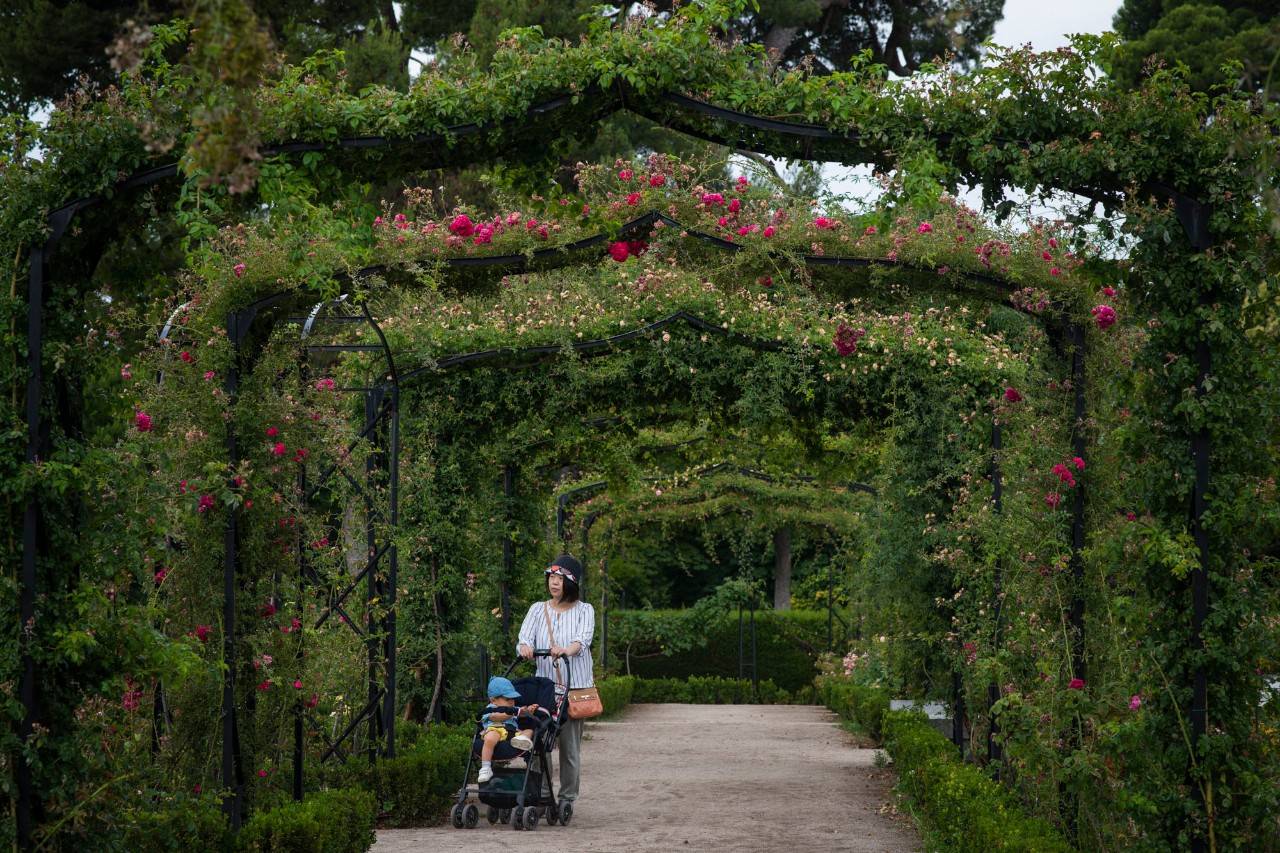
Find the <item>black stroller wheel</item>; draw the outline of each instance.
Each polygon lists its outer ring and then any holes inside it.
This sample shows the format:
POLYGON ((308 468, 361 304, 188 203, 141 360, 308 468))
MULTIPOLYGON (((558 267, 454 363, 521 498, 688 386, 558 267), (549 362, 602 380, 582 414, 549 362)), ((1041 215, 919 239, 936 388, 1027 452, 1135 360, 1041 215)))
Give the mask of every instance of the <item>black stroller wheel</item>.
POLYGON ((460 804, 453 806, 451 813, 451 821, 453 826, 458 829, 462 829, 464 826, 464 806, 460 804))
POLYGON ((523 810, 519 808, 514 808, 511 813, 511 825, 513 829, 518 831, 524 829, 523 820, 523 810))
POLYGON ((499 820, 504 824, 510 824, 512 819, 512 809, 507 808, 499 809, 499 820))
POLYGON ((488 822, 492 825, 497 823, 500 818, 500 810, 494 806, 488 806, 487 815, 488 822))
POLYGON ((530 806, 525 808, 523 821, 525 828, 531 831, 536 829, 539 819, 539 812, 536 807, 530 806))
POLYGON ((573 812, 573 807, 571 802, 562 802, 559 807, 559 821, 562 826, 567 826, 572 818, 573 812))
POLYGON ((479 818, 479 811, 478 806, 474 804, 466 806, 464 818, 465 825, 468 829, 473 828, 478 824, 479 818))
POLYGON ((546 807, 545 812, 545 820, 548 825, 556 825, 559 819, 559 808, 555 805, 546 807))

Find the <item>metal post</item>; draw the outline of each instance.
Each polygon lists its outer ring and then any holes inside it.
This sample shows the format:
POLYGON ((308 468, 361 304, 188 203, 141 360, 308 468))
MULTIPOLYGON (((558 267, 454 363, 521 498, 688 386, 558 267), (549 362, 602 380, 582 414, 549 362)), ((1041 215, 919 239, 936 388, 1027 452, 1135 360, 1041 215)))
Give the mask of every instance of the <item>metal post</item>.
POLYGON ((385 599, 387 609, 386 622, 386 693, 384 699, 384 728, 386 739, 385 752, 386 758, 394 758, 396 749, 395 737, 397 690, 397 650, 398 550, 394 539, 398 530, 399 515, 400 393, 398 384, 391 389, 390 433, 389 448, 389 529, 386 534, 391 540, 388 550, 388 587, 385 599))
MULTIPOLYGON (((236 646, 236 594, 235 586, 238 564, 238 510, 233 506, 226 510, 224 529, 223 626, 223 668, 221 784, 231 792, 223 804, 232 830, 238 830, 242 822, 243 785, 240 772, 235 700, 236 646)), ((229 402, 234 402, 238 393, 238 377, 241 345, 244 332, 240 327, 241 316, 234 311, 228 316, 227 329, 229 338, 233 345, 233 355, 223 386, 229 402)), ((228 422, 225 443, 229 467, 235 471, 239 461, 237 438, 233 422, 228 422)))
MULTIPOLYGON (((297 580, 298 594, 297 611, 299 623, 296 640, 297 650, 295 658, 300 673, 305 662, 304 629, 305 620, 307 542, 303 534, 302 525, 298 525, 296 540, 298 576, 297 580)), ((304 798, 303 782, 305 758, 304 753, 304 698, 297 695, 294 702, 294 742, 292 764, 293 799, 300 802, 304 798)), ((305 504, 307 497, 306 461, 299 461, 298 478, 298 493, 305 504)), ((304 354, 299 366, 304 383, 306 379, 306 363, 304 354)))
POLYGON ((738 680, 741 681, 744 677, 744 630, 742 602, 739 600, 738 607, 738 680))
MULTIPOLYGON (((1086 679, 1084 632, 1084 569, 1083 565, 1085 493, 1083 478, 1074 490, 1072 517, 1072 539, 1070 563, 1072 586, 1069 617, 1072 631, 1071 646, 1071 674, 1073 678, 1086 679)), ((1084 372, 1085 338, 1082 327, 1077 323, 1070 326, 1070 341, 1072 345, 1072 379, 1074 398, 1072 433, 1074 454, 1083 459, 1086 453, 1085 432, 1085 376, 1084 372)), ((1062 794, 1060 785, 1060 797, 1069 840, 1076 841, 1078 834, 1078 799, 1062 794)), ((1078 745, 1077 733, 1073 732, 1068 738, 1073 747, 1078 745)))
MULTIPOLYGON (((1202 426, 1191 439, 1195 473, 1192 507, 1192 530, 1198 553, 1198 563, 1191 573, 1192 617, 1191 652, 1197 656, 1193 671, 1193 690, 1190 710, 1192 762, 1200 750, 1201 742, 1207 732, 1207 677, 1203 654, 1204 646, 1203 627, 1208 615, 1209 603, 1209 588, 1207 572, 1210 547, 1203 520, 1210 480, 1210 436, 1207 427, 1202 426)), ((1200 399, 1206 392, 1205 383, 1211 369, 1211 350, 1205 336, 1203 322, 1199 322, 1196 348, 1198 364, 1196 395, 1200 399)), ((1201 828, 1193 826, 1191 836, 1192 851, 1200 853, 1208 847, 1201 828)), ((1193 779, 1191 787, 1203 813, 1206 807, 1200 781, 1193 779)))
MULTIPOLYGON (((1002 430, 999 420, 993 420, 991 436, 992 459, 990 473, 993 491, 993 511, 997 517, 1003 516, 1002 473, 999 455, 1002 449, 1002 430)), ((998 780, 1001 757, 1001 747, 997 739, 999 725, 993 708, 999 697, 998 684, 993 680, 988 686, 988 711, 987 760, 998 780)), ((999 653, 1001 639, 1002 583, 1002 563, 996 559, 993 572, 993 600, 992 605, 994 624, 992 653, 999 653)))
POLYGON ((602 670, 608 671, 608 588, 607 557, 601 560, 602 568, 602 670))
MULTIPOLYGON (((366 610, 365 615, 368 668, 366 707, 372 708, 378 700, 378 686, 377 671, 379 662, 378 643, 374 607, 378 592, 375 567, 370 565, 366 574, 366 610)), ((375 456, 379 449, 378 428, 375 427, 372 435, 375 445, 366 457, 365 476, 366 550, 366 561, 372 562, 377 551, 376 533, 374 525, 374 508, 372 496, 375 485, 375 456)), ((367 751, 370 764, 376 760, 378 749, 378 714, 370 713, 368 723, 368 740, 367 751)), ((366 423, 372 423, 381 403, 381 388, 377 388, 365 394, 365 409, 366 423)))
MULTIPOLYGON (((1083 476, 1073 494, 1072 542, 1070 563, 1072 580, 1071 625, 1073 633, 1072 656, 1072 676, 1081 679, 1086 679, 1086 665, 1084 655, 1084 569, 1082 556, 1084 542, 1085 483, 1083 476)), ((1086 453, 1085 418, 1086 414, 1084 361, 1085 357, 1085 338, 1081 326, 1073 324, 1070 331, 1073 343, 1072 366, 1072 376, 1074 396, 1073 448, 1075 455, 1083 459, 1086 453)))
POLYGON ((751 653, 752 687, 752 698, 758 700, 758 669, 757 646, 757 637, 755 617, 756 604, 754 594, 751 600, 750 615, 751 653))
POLYGON ((828 588, 827 651, 829 652, 833 650, 833 641, 834 589, 834 560, 828 563, 828 588))
POLYGON ((965 709, 964 704, 963 681, 960 671, 956 669, 953 673, 953 705, 952 710, 953 716, 952 741, 960 752, 962 759, 964 756, 965 737, 964 726, 965 709))
MULTIPOLYGON (((24 512, 23 557, 19 603, 21 631, 21 665, 19 695, 24 711, 17 732, 24 745, 30 741, 38 711, 34 658, 30 650, 34 640, 37 573, 37 552, 40 533, 40 502, 37 494, 28 495, 24 512)), ((26 462, 33 466, 39 461, 41 426, 42 358, 45 249, 33 247, 29 254, 27 355, 28 369, 26 415, 28 428, 26 462)), ((16 827, 19 848, 30 849, 33 826, 34 793, 31 764, 19 754, 14 756, 17 780, 16 827)))
POLYGON ((501 626, 504 639, 509 642, 511 638, 510 580, 514 572, 514 542, 511 532, 512 519, 510 511, 515 489, 515 467, 509 464, 503 468, 503 492, 506 499, 506 535, 503 541, 503 570, 500 587, 501 626))

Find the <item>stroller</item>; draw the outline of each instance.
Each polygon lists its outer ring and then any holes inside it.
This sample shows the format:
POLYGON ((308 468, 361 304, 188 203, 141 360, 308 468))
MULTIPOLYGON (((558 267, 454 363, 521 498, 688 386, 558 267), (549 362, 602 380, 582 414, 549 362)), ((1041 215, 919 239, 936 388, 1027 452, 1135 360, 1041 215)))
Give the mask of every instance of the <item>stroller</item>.
MULTIPOLYGON (((532 676, 514 679, 513 684, 520 696, 519 705, 537 704, 540 708, 532 715, 521 716, 517 722, 520 729, 533 729, 533 745, 529 751, 518 750, 506 741, 496 744, 494 755, 494 776, 488 783, 469 786, 473 766, 478 765, 483 732, 478 719, 462 787, 450 815, 454 828, 474 828, 479 822, 479 806, 466 801, 474 792, 481 803, 488 806, 487 817, 489 824, 508 823, 516 830, 534 830, 541 819, 552 825, 568 825, 572 817, 572 803, 557 803, 551 778, 549 756, 562 725, 568 718, 568 703, 556 694, 556 683, 551 679, 532 676), (507 762, 522 755, 525 760, 524 768, 512 768, 507 762)), ((507 677, 521 660, 516 658, 503 674, 507 677)), ((534 657, 549 657, 549 650, 535 650, 534 657)), ((567 684, 569 659, 561 657, 565 666, 567 684)))

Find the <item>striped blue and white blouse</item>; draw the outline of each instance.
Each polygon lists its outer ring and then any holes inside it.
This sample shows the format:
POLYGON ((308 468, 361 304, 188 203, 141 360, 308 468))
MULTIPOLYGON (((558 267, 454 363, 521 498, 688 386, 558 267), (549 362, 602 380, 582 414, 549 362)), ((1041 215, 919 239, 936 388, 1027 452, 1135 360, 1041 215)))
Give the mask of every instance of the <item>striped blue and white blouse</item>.
MULTIPOLYGON (((544 611, 550 614, 552 630, 558 646, 567 647, 576 642, 581 643, 581 652, 569 657, 571 676, 570 689, 594 686, 593 661, 590 650, 595 628, 595 619, 593 606, 581 600, 565 612, 559 612, 545 601, 536 602, 529 609, 520 628, 517 645, 525 644, 535 649, 550 649, 551 643, 544 611)), ((559 682, 564 680, 564 662, 560 664, 561 673, 558 681, 551 658, 546 657, 535 658, 536 674, 559 682)))

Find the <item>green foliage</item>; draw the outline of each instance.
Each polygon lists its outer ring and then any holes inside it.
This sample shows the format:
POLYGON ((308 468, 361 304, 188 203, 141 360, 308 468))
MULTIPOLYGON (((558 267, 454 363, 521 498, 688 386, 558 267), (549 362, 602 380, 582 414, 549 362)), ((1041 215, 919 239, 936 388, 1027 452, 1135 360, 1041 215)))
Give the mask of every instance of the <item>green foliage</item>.
POLYGON ((349 789, 324 791, 310 795, 300 803, 290 803, 253 815, 236 837, 236 850, 245 853, 311 853, 320 849, 337 853, 363 853, 371 848, 375 840, 373 828, 376 811, 375 797, 367 791, 349 789))
MULTIPOLYGON (((352 90, 331 54, 285 68, 261 89, 217 90, 218 62, 233 80, 253 80, 262 43, 214 26, 193 70, 165 60, 186 30, 166 27, 121 90, 76 93, 41 132, 13 117, 4 122, 0 256, 11 260, 0 320, 14 357, 2 362, 0 489, 12 532, 24 508, 38 501, 49 537, 32 631, 18 630, 16 581, 3 586, 5 684, 16 685, 20 652, 34 653, 47 720, 28 744, 6 729, 5 753, 30 756, 57 841, 79 842, 125 807, 119 768, 151 767, 141 791, 187 790, 210 781, 217 758, 222 520, 234 508, 245 522, 237 678, 242 740, 257 797, 271 803, 295 708, 315 692, 317 720, 345 720, 366 686, 358 637, 310 628, 314 602, 295 574, 299 546, 334 581, 352 573, 353 495, 340 483, 304 511, 296 501, 297 466, 275 456, 263 430, 279 426, 287 444, 362 472, 368 445, 345 449, 360 412, 301 377, 292 330, 280 329, 232 401, 215 393, 231 362, 226 312, 284 288, 304 307, 339 290, 342 272, 381 262, 387 270, 348 289, 382 318, 396 351, 429 361, 464 349, 539 344, 564 355, 526 370, 436 374, 402 396, 405 410, 401 566, 402 665, 420 716, 440 676, 448 714, 462 705, 464 655, 479 642, 509 650, 492 613, 501 580, 520 608, 537 597, 547 551, 546 502, 569 459, 619 492, 652 490, 630 443, 662 413, 751 447, 797 438, 766 461, 821 473, 832 450, 841 470, 876 471, 878 510, 850 523, 867 548, 844 582, 887 688, 934 696, 958 669, 972 709, 993 685, 1016 796, 1052 821, 1077 820, 1089 846, 1183 847, 1188 826, 1211 825, 1221 846, 1265 850, 1277 810, 1277 704, 1257 705, 1263 674, 1276 668, 1275 348, 1269 336, 1274 258, 1265 209, 1275 107, 1194 93, 1176 72, 1159 71, 1131 92, 1093 73, 1106 44, 1087 38, 1051 55, 998 51, 975 73, 899 83, 869 65, 833 75, 772 67, 757 48, 719 40, 715 8, 691 5, 673 19, 593 31, 574 46, 521 31, 482 70, 462 53, 429 70, 411 91, 352 90), (599 114, 626 104, 673 126, 713 136, 730 130, 659 97, 674 89, 723 106, 858 134, 802 153, 923 171, 898 183, 907 202, 938 186, 981 182, 994 205, 1007 188, 1077 188, 1113 203, 1125 245, 1122 263, 1092 256, 1084 237, 1049 230, 1010 236, 942 198, 929 211, 893 210, 820 228, 804 206, 787 205, 790 228, 775 246, 721 224, 698 192, 733 194, 720 172, 669 172, 671 187, 642 189, 642 200, 744 247, 737 255, 714 255, 662 233, 640 259, 505 281, 444 275, 434 260, 552 246, 514 228, 481 247, 422 233, 457 212, 449 199, 403 207, 415 231, 373 225, 367 186, 445 162, 541 161, 552 138, 593 133, 599 114), (83 213, 57 254, 45 317, 45 422, 54 425, 38 465, 24 464, 22 322, 27 248, 45 237, 45 212, 170 158, 181 144, 191 177, 178 192, 140 192, 83 213), (1087 333, 1087 470, 1072 467, 1088 488, 1086 549, 1072 565, 1066 494, 1051 466, 1070 463, 1071 401, 1062 345, 1009 311, 960 292, 984 271, 975 242, 996 247, 997 287, 1012 280, 1024 307, 1052 294, 1077 321, 1105 298, 1121 323, 1087 333), (242 203, 199 180, 247 179, 254 161, 242 142, 384 134, 398 141, 473 122, 486 130, 449 142, 275 157, 263 164, 258 198, 242 203), (1213 604, 1201 649, 1190 644, 1188 518, 1193 437, 1213 448, 1206 570, 1213 604), (683 328, 587 359, 569 353, 578 336, 614 334, 683 308, 782 347, 762 354, 683 328), (193 304, 171 345, 134 357, 177 302, 127 315, 102 307, 118 287, 141 298, 176 285, 193 304), (1149 195, 1152 180, 1208 202, 1214 251, 1193 251, 1172 211, 1149 195), (908 259, 917 272, 806 273, 796 253, 908 259), (1212 727, 1200 743, 1180 738, 1194 669, 1207 670, 1212 727), (180 714, 153 763, 149 708, 160 683, 180 714), (840 323, 869 330, 855 355, 838 356, 829 344, 840 323), (108 221, 129 236, 101 262, 93 248, 108 221), (516 465, 522 492, 507 501, 493 482, 503 465, 516 465), (1004 468, 1003 512, 996 513, 987 477, 994 458, 1004 468), (525 115, 531 105, 566 94, 572 105, 541 120, 525 115), (884 426, 876 441, 848 450, 857 420, 884 426), (493 568, 507 533, 518 545, 514 574, 493 568), (231 471, 225 457, 228 424, 242 437, 243 463, 231 471), (1082 637, 1062 617, 1074 598, 1089 615, 1082 637), (156 419, 146 436, 129 425, 140 406, 156 419), (1081 803, 1079 815, 1057 813, 1060 788, 1081 803), (989 451, 991 419, 1005 426, 1003 450, 989 451), (1209 377, 1198 377, 1199 346, 1213 353, 1209 377), (1188 769, 1208 801, 1202 811, 1186 785, 1188 769), (1001 402, 1004 385, 1021 387, 1024 403, 1001 402), (187 107, 212 85, 198 122, 187 107), (1070 687, 1081 655, 1085 686, 1070 687), (605 441, 592 422, 615 422, 605 441)), ((555 219, 564 240, 615 230, 633 212, 616 172, 601 169, 578 198, 553 194, 487 212, 555 219)), ((724 489, 685 509, 646 505, 684 527, 741 498, 724 489)), ((325 367, 335 380, 362 382, 385 367, 356 355, 325 367)), ((776 204, 754 189, 740 199, 757 226, 776 204)), ((760 515, 813 511, 816 488, 760 515)), ((353 603, 352 620, 376 623, 386 602, 353 603)), ((761 132, 759 147, 794 156, 784 139, 761 132)), ((4 540, 4 565, 19 566, 17 533, 4 540)), ((975 739, 990 720, 975 712, 975 739)))

